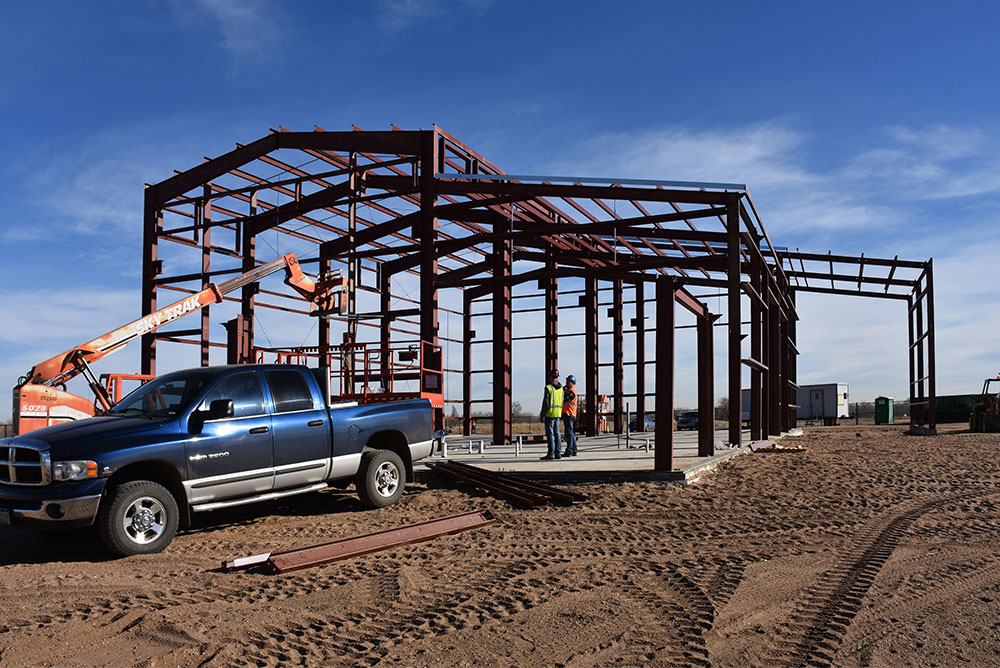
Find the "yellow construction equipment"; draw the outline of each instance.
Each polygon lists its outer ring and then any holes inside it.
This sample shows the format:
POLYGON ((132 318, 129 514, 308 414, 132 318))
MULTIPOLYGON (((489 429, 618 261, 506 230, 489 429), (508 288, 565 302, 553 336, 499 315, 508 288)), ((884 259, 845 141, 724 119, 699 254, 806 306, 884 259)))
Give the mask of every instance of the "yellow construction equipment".
POLYGON ((1000 373, 994 378, 989 378, 985 380, 980 400, 976 405, 970 418, 970 431, 981 433, 995 433, 1000 432, 1000 391, 990 393, 990 384, 997 383, 1000 390, 1000 373))

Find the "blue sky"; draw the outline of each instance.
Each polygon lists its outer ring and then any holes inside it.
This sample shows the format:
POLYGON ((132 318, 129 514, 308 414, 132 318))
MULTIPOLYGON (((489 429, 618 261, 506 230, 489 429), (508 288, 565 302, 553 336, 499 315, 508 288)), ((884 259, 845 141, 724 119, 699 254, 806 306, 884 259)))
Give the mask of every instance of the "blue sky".
MULTIPOLYGON (((0 169, 0 379, 10 385, 34 363, 138 315, 142 184, 159 181, 282 125, 294 130, 404 127, 412 129, 439 124, 512 174, 562 174, 746 183, 776 244, 813 251, 936 260, 939 393, 974 392, 1000 365, 991 334, 1000 326, 994 290, 1000 237, 993 197, 1000 191, 1000 126, 997 115, 995 27, 1000 11, 993 3, 636 3, 462 1, 288 2, 200 0, 190 2, 8 3, 0 27, 0 113, 4 121, 0 169)), ((906 396, 905 310, 900 303, 803 295, 800 299, 800 381, 851 383, 852 399, 869 400, 878 394, 906 396)), ((679 341, 678 403, 693 403, 691 345, 679 341)), ((515 369, 515 400, 534 406, 539 378, 515 369)), ((138 365, 132 350, 106 360, 100 370, 130 370, 138 365)), ((723 336, 719 331, 717 397, 726 393, 723 336)), ((0 401, 0 419, 9 418, 9 406, 0 401)))

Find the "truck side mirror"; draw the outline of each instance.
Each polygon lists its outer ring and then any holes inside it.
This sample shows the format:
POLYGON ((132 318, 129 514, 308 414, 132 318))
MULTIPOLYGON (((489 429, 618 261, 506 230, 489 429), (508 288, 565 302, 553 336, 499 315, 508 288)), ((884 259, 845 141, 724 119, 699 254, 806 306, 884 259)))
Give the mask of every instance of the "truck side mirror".
POLYGON ((233 401, 230 399, 219 399, 211 401, 207 410, 195 410, 191 415, 189 422, 189 432, 192 434, 200 434, 204 426, 205 421, 233 417, 234 413, 233 401))
POLYGON ((231 418, 234 414, 234 407, 232 399, 218 399, 211 402, 205 419, 214 419, 231 418))

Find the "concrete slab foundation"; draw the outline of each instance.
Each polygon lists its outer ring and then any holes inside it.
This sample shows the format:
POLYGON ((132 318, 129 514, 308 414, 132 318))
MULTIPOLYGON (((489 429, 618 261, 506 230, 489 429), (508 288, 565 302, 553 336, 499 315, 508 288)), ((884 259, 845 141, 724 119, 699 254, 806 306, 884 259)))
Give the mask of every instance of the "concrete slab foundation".
MULTIPOLYGON (((462 462, 490 470, 512 473, 525 478, 569 482, 640 481, 667 481, 689 483, 733 457, 750 451, 749 446, 730 448, 720 444, 729 433, 720 429, 716 434, 716 455, 709 457, 698 457, 698 432, 674 432, 673 471, 654 471, 655 441, 651 432, 633 434, 629 437, 607 434, 594 437, 578 437, 578 456, 552 460, 540 460, 546 453, 546 444, 524 437, 522 445, 491 445, 490 435, 450 438, 446 440, 447 459, 462 462)), ((418 479, 431 474, 424 462, 440 461, 443 457, 439 448, 431 457, 414 465, 418 479)), ((746 431, 743 441, 748 442, 750 437, 746 431)))

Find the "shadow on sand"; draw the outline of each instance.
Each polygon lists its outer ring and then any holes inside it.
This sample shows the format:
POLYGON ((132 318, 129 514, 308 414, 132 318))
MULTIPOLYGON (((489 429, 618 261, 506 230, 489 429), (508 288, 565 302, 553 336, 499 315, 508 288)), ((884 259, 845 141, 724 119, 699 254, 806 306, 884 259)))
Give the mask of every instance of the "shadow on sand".
MULTIPOLYGON (((367 509, 353 492, 331 489, 276 500, 193 514, 191 527, 179 531, 177 535, 203 534, 207 535, 240 526, 249 526, 267 517, 305 517, 357 512, 367 509)), ((119 558, 107 552, 94 528, 42 531, 32 528, 17 526, 0 526, 0 566, 62 562, 104 562, 119 558)), ((423 491, 419 485, 415 488, 407 486, 404 497, 408 497, 423 491)))

